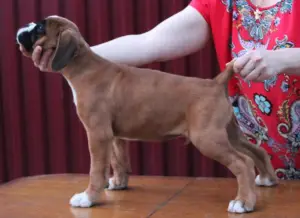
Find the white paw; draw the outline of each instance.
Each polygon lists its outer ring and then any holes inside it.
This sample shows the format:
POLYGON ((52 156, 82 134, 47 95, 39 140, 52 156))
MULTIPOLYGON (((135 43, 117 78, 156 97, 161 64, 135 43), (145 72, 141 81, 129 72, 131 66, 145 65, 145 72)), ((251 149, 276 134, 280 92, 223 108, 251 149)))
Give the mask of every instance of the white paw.
POLYGON ((92 206, 92 202, 90 201, 88 196, 86 192, 84 192, 77 194, 73 195, 73 196, 70 200, 70 202, 69 202, 71 206, 76 207, 90 207, 92 206))
POLYGON ((234 200, 230 201, 228 208, 228 212, 235 213, 244 213, 253 211, 253 208, 250 208, 245 205, 242 201, 238 200, 234 200))
POLYGON ((268 177, 263 177, 260 175, 258 175, 255 180, 256 185, 259 186, 272 186, 276 184, 276 183, 275 181, 271 181, 268 177))
POLYGON ((116 185, 114 182, 114 180, 115 179, 111 178, 109 180, 109 185, 107 189, 110 190, 122 190, 127 188, 127 182, 125 181, 121 184, 120 185, 116 185))

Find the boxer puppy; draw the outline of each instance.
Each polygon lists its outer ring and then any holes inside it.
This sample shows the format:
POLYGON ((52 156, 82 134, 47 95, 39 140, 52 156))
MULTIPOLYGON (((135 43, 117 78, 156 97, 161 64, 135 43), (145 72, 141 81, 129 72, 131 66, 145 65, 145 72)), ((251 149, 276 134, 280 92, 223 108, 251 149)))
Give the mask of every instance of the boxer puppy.
POLYGON ((124 140, 137 140, 150 141, 165 140, 181 136, 185 137, 195 145, 202 154, 217 161, 225 166, 236 176, 238 184, 238 190, 236 198, 229 203, 228 212, 243 213, 253 211, 256 201, 254 163, 260 173, 256 179, 256 185, 271 186, 277 183, 273 168, 265 151, 249 143, 241 132, 233 115, 232 107, 228 99, 226 88, 227 83, 233 75, 233 61, 229 63, 226 70, 213 79, 203 79, 180 76, 167 73, 156 70, 137 68, 113 63, 93 53, 87 43, 81 35, 77 26, 69 20, 59 16, 51 16, 38 23, 32 23, 20 29, 17 34, 17 42, 26 49, 27 56, 31 55, 33 49, 38 45, 42 46, 44 52, 51 50, 55 51, 50 59, 53 72, 60 72, 68 82, 72 90, 77 113, 86 130, 91 161, 89 185, 86 190, 73 196, 69 203, 75 207, 89 207, 95 204, 98 200, 99 195, 106 183, 107 170, 112 156, 112 165, 119 181, 109 181, 116 186, 127 186, 128 178, 128 157, 123 146, 124 140))

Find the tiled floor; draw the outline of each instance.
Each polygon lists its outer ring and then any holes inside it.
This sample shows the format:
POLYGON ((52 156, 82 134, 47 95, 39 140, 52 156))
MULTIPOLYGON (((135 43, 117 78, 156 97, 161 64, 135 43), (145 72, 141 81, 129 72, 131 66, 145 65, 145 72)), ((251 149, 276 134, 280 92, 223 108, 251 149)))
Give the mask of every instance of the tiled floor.
POLYGON ((236 194, 236 179, 188 178, 150 177, 140 177, 132 176, 130 180, 130 189, 123 191, 105 191, 102 197, 102 201, 100 205, 88 209, 72 208, 68 205, 69 199, 74 193, 82 191, 86 186, 88 181, 88 177, 84 175, 53 175, 51 176, 41 176, 22 179, 0 186, 0 218, 143 218, 147 217, 160 218, 173 218, 177 217, 182 218, 196 218, 200 217, 207 218, 243 217, 264 218, 300 218, 300 182, 296 181, 282 182, 279 186, 272 188, 257 188, 258 198, 257 207, 255 212, 243 215, 237 215, 226 213, 228 203, 236 194))

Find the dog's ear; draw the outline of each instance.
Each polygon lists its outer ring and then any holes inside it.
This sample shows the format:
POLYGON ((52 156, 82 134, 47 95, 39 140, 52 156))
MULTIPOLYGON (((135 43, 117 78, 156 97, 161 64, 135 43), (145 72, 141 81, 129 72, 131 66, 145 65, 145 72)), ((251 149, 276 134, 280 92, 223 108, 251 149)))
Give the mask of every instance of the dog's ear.
POLYGON ((58 40, 57 38, 57 43, 55 52, 54 57, 52 62, 52 66, 51 66, 54 71, 58 71, 65 67, 68 63, 74 56, 76 52, 77 48, 76 37, 72 30, 64 30, 63 32, 59 33, 58 40))

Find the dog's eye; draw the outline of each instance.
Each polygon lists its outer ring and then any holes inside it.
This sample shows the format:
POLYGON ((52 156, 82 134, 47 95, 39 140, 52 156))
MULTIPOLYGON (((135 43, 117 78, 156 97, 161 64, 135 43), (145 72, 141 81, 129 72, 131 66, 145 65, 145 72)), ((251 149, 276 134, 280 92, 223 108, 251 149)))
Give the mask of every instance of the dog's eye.
POLYGON ((45 32, 44 26, 42 25, 38 25, 37 29, 37 33, 40 34, 44 34, 45 32))

